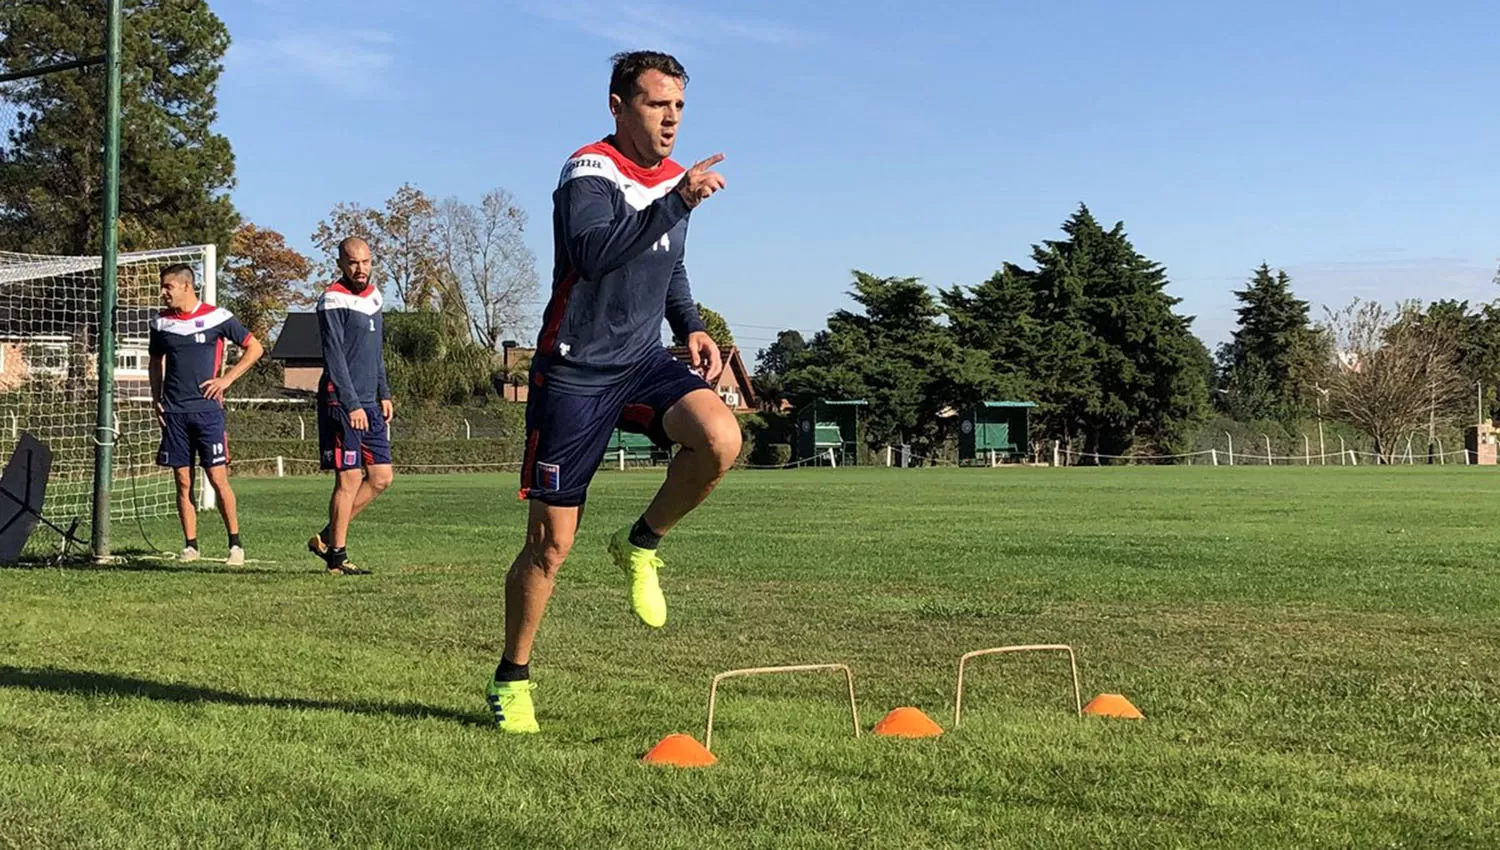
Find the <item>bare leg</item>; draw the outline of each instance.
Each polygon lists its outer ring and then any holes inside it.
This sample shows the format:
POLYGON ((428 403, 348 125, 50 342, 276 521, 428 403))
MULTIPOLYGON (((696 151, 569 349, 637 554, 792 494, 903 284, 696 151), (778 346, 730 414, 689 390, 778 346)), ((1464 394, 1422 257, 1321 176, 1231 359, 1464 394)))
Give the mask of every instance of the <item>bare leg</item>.
POLYGON ((742 439, 738 423, 732 413, 720 398, 710 390, 698 390, 687 395, 665 413, 663 423, 668 437, 681 447, 669 468, 666 479, 643 516, 647 525, 659 535, 665 535, 684 517, 706 499, 733 465, 740 452, 742 439))
POLYGON ((333 498, 330 507, 330 519, 331 539, 326 542, 336 548, 346 546, 348 528, 353 519, 357 516, 377 497, 389 487, 393 480, 393 467, 389 464, 372 465, 364 470, 346 470, 339 473, 333 498))
POLYGON ((526 543, 512 565, 506 579, 505 647, 504 657, 513 663, 523 665, 528 663, 534 641, 547 604, 554 587, 556 575, 572 546, 578 523, 579 508, 548 506, 534 500, 530 505, 526 543))
POLYGON ((335 485, 330 501, 329 516, 330 538, 327 542, 334 548, 342 548, 346 546, 348 526, 353 515, 353 507, 356 496, 363 482, 364 472, 358 468, 339 471, 336 476, 335 485))
POLYGON ((178 510, 185 539, 190 540, 196 539, 196 510, 192 497, 192 467, 176 467, 174 470, 178 510))
POLYGON ((229 482, 227 466, 217 466, 206 470, 209 481, 215 492, 220 511, 223 517, 227 533, 231 535, 238 534, 239 530, 237 518, 237 500, 229 482))

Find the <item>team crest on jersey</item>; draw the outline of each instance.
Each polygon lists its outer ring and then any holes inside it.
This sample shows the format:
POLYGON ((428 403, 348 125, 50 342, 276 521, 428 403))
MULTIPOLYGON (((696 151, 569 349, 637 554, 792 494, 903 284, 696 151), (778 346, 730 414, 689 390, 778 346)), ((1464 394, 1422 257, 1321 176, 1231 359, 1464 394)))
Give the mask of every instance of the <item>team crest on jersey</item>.
POLYGON ((197 328, 205 328, 205 319, 196 319, 193 325, 197 328))
POLYGON ((537 463, 535 475, 536 479, 535 485, 538 489, 546 491, 555 491, 560 489, 561 468, 559 464, 537 463))

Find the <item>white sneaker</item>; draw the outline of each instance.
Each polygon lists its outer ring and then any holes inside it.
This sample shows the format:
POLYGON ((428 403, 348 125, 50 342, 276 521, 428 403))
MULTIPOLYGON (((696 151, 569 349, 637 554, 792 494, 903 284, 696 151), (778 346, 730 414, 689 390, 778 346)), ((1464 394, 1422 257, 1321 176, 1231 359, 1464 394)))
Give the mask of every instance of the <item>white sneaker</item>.
POLYGON ((178 559, 183 562, 191 562, 199 560, 200 556, 198 549, 191 547, 185 547, 179 554, 178 559))
POLYGON ((236 546, 231 548, 228 556, 227 563, 230 566, 241 566, 245 564, 245 554, 242 547, 236 546))

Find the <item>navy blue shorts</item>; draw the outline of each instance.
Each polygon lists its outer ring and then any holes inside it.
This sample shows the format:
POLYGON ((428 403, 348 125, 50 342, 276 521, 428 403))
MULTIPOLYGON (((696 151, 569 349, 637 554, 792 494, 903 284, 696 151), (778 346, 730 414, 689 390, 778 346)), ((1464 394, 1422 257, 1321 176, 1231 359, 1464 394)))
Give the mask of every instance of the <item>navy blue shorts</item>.
POLYGON ((193 467, 195 454, 200 468, 204 469, 226 465, 229 461, 228 440, 223 409, 184 413, 163 413, 165 422, 157 460, 159 466, 174 468, 193 467))
POLYGON ((548 386, 534 374, 529 388, 526 412, 527 446, 521 472, 520 497, 559 507, 582 506, 591 480, 599 467, 615 428, 646 435, 664 451, 673 446, 661 422, 666 412, 689 393, 712 387, 698 374, 664 348, 649 357, 616 384, 595 395, 570 394, 548 386))
POLYGON ((388 427, 379 406, 364 408, 368 421, 368 429, 363 431, 355 430, 350 424, 348 412, 342 406, 319 403, 317 414, 321 462, 320 469, 340 471, 375 465, 387 465, 392 463, 388 427))

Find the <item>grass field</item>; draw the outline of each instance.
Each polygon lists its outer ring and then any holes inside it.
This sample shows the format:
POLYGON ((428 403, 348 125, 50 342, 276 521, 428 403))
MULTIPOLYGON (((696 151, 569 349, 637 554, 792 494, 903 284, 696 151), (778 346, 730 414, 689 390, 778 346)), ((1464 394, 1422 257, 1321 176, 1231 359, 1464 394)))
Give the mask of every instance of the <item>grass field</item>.
MULTIPOLYGON (((325 479, 240 481, 248 567, 142 559, 113 568, 0 569, 0 845, 15 847, 1059 847, 1494 847, 1500 818, 1500 594, 1495 526, 1500 476, 1478 468, 1199 469, 737 472, 663 549, 671 622, 658 633, 634 624, 602 537, 634 516, 660 479, 653 473, 606 474, 598 480, 579 548, 564 572, 533 661, 543 735, 517 741, 488 729, 481 691, 501 649, 503 573, 518 544, 521 513, 511 476, 404 477, 358 524, 350 550, 375 576, 327 578, 300 548, 324 505, 325 479), (1056 640, 1077 649, 1085 694, 1123 692, 1148 715, 1143 722, 1074 717, 1065 656, 982 658, 966 680, 963 726, 931 741, 853 737, 836 675, 731 680, 723 686, 713 744, 721 764, 698 772, 643 766, 639 757, 667 732, 702 734, 711 675, 738 666, 843 661, 853 665, 865 732, 891 707, 914 704, 950 728, 956 659, 969 648, 1056 640)), ((207 555, 223 556, 217 517, 205 517, 207 555)), ((181 545, 169 520, 149 526, 158 544, 181 545)), ((118 526, 122 546, 140 536, 118 526)))

